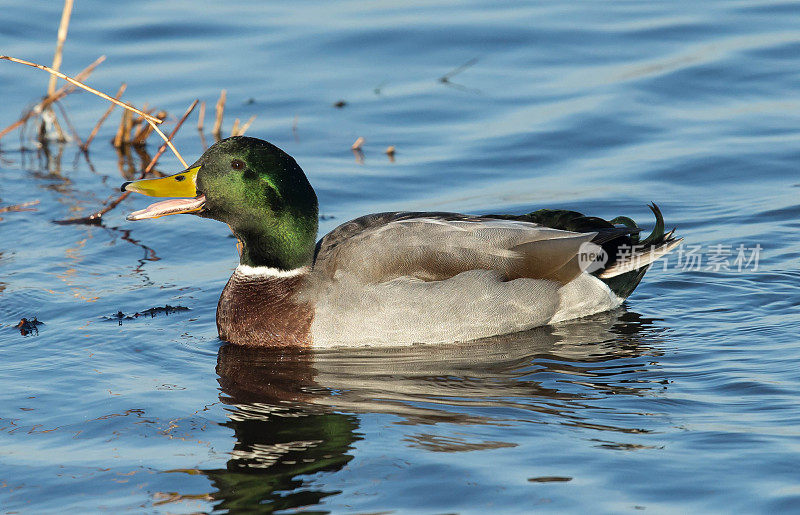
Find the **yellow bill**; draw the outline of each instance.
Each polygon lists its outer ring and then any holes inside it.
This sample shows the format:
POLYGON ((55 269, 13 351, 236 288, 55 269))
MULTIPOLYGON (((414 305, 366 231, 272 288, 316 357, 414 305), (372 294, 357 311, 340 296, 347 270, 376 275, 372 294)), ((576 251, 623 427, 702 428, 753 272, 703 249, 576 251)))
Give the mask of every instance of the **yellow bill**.
POLYGON ((142 210, 136 211, 128 215, 127 219, 132 221, 177 214, 197 212, 203 209, 205 202, 205 195, 198 195, 196 188, 196 180, 200 165, 176 174, 161 178, 127 182, 122 185, 121 190, 134 192, 155 197, 183 197, 155 203, 142 210))

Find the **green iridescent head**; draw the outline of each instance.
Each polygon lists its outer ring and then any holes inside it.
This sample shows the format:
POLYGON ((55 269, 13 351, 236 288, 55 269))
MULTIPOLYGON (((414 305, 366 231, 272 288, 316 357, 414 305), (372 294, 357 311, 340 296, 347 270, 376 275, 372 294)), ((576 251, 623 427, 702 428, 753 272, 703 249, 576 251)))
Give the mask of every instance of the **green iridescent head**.
POLYGON ((200 159, 183 172, 163 178, 125 183, 121 189, 153 196, 190 197, 159 202, 129 215, 130 221, 182 213, 190 213, 227 223, 241 244, 241 263, 252 266, 269 266, 285 270, 307 265, 312 261, 318 222, 318 206, 316 196, 304 173, 292 157, 268 142, 250 137, 238 136, 223 140, 210 147, 200 159))

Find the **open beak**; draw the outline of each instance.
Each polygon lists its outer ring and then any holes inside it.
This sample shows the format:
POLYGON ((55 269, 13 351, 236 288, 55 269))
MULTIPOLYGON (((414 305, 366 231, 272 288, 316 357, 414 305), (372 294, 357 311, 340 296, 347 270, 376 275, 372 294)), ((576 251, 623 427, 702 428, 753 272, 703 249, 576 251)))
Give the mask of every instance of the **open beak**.
POLYGON ((121 187, 121 191, 131 191, 154 197, 181 197, 155 203, 142 210, 136 211, 127 215, 127 220, 133 221, 177 214, 198 212, 203 209, 205 202, 205 195, 197 193, 196 186, 197 175, 201 166, 197 166, 179 173, 161 178, 126 182, 121 187))

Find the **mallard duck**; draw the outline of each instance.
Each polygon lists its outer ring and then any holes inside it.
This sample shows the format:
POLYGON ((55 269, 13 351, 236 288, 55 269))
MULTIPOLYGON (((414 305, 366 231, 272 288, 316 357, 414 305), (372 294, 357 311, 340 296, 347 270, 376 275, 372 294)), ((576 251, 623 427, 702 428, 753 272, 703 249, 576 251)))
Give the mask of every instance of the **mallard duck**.
POLYGON ((648 238, 639 240, 639 227, 627 216, 608 221, 567 210, 541 210, 522 215, 470 215, 440 212, 389 212, 366 215, 340 225, 317 242, 318 206, 316 195, 302 169, 290 155, 266 141, 238 135, 215 143, 187 170, 161 178, 126 182, 121 189, 158 197, 185 197, 161 201, 127 216, 132 221, 186 213, 226 222, 239 242, 240 262, 221 293, 216 316, 220 339, 241 345, 326 347, 362 345, 396 345, 469 341, 578 318, 618 307, 639 283, 650 264, 674 248, 681 241, 665 233, 662 215, 655 205, 650 206, 656 218, 655 228, 648 238))

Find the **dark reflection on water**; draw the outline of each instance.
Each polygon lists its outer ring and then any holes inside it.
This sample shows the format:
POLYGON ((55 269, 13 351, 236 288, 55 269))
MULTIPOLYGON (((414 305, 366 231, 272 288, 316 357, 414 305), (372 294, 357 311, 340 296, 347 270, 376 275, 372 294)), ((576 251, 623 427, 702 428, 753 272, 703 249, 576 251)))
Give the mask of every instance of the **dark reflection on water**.
MULTIPOLYGON (((217 366, 222 401, 228 406, 226 427, 232 428, 236 441, 225 469, 203 470, 217 491, 211 494, 219 509, 254 511, 283 509, 318 504, 323 498, 341 493, 316 483, 310 486, 304 479, 314 474, 337 472, 353 458, 349 452, 360 439, 358 414, 378 413, 395 415, 398 425, 425 425, 440 424, 503 426, 520 421, 579 426, 595 430, 628 433, 647 432, 639 427, 593 423, 582 411, 595 408, 591 402, 612 394, 640 396, 662 388, 661 382, 644 376, 656 363, 660 341, 653 321, 635 313, 622 311, 596 316, 582 323, 542 328, 467 344, 380 349, 368 348, 320 352, 251 348, 229 345, 219 348, 217 366)), ((406 440, 409 446, 435 452, 465 452, 517 446, 512 439, 474 441, 461 437, 421 433, 406 440)))
POLYGON ((301 477, 317 473, 338 471, 353 458, 347 453, 358 437, 358 418, 354 415, 336 413, 304 404, 312 399, 314 384, 310 353, 298 351, 268 352, 225 345, 219 350, 217 370, 222 391, 221 400, 230 407, 227 415, 229 419, 224 425, 234 431, 236 441, 225 470, 204 470, 217 492, 211 496, 219 502, 217 509, 242 510, 268 509, 273 510, 316 504, 323 498, 340 492, 327 489, 305 488, 301 477))

